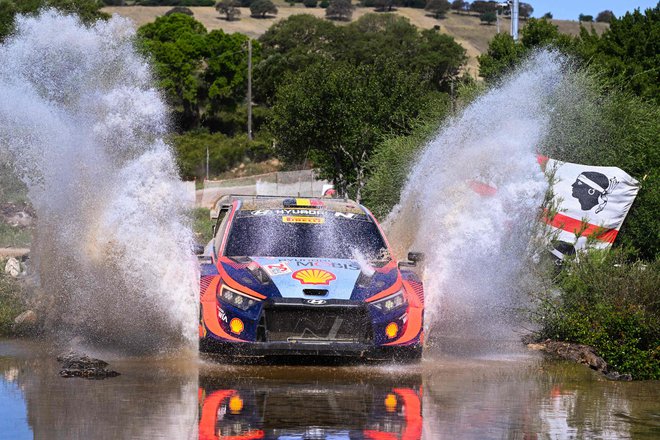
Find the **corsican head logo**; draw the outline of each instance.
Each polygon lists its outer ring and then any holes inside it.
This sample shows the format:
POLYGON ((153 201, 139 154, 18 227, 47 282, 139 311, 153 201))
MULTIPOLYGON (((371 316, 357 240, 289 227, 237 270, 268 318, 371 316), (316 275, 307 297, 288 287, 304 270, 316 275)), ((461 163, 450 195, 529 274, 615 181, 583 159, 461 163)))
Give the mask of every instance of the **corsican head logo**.
POLYGON ((598 205, 595 214, 601 212, 605 207, 608 201, 608 196, 619 183, 615 177, 608 179, 603 173, 585 171, 581 173, 573 184, 572 196, 578 199, 582 210, 586 211, 591 210, 594 206, 598 205))
POLYGON ((332 281, 336 279, 335 275, 327 271, 320 269, 303 269, 297 271, 293 273, 292 277, 297 280, 298 280, 303 284, 328 285, 332 281))

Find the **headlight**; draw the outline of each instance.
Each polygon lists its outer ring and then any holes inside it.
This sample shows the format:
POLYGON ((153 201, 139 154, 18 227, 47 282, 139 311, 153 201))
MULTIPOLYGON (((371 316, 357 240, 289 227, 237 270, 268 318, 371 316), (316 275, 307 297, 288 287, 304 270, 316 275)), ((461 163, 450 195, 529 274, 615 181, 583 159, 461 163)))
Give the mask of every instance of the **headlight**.
POLYGON ((408 305, 404 294, 404 290, 402 289, 394 294, 377 301, 376 301, 371 304, 383 313, 388 313, 399 308, 408 305))
POLYGON ((221 289, 216 295, 218 300, 231 305, 242 310, 247 310, 258 302, 261 301, 237 291, 226 286, 222 285, 221 289))

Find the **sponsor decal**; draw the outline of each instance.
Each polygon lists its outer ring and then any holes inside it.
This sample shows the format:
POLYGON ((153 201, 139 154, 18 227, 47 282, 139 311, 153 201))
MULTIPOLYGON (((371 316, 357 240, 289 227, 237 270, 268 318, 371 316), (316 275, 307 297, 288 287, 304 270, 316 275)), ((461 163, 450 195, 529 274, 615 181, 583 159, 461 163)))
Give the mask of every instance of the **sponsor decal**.
POLYGON ((228 322, 228 319, 223 309, 218 306, 217 308, 218 314, 218 319, 219 319, 224 322, 228 322))
POLYGON ((285 223, 296 223, 319 224, 323 224, 326 220, 322 217, 316 217, 294 216, 283 216, 281 220, 285 223))
POLYGON ((335 212, 335 217, 340 218, 353 219, 355 218, 355 214, 351 213, 337 212, 335 212))
POLYGON ((281 275, 293 272, 289 266, 287 261, 283 261, 277 264, 269 264, 264 266, 265 271, 271 276, 281 275))
POLYGON ((338 269, 356 270, 360 270, 360 266, 355 263, 346 263, 323 261, 312 261, 298 260, 294 260, 296 267, 322 267, 338 269))
POLYGON ((313 305, 322 305, 327 303, 327 301, 326 300, 318 299, 308 299, 310 300, 306 300, 306 303, 313 305))
POLYGON ((301 215, 314 216, 324 216, 325 211, 316 209, 265 209, 261 210, 256 210, 250 211, 251 215, 256 216, 278 215, 295 216, 301 215))
POLYGON ((332 281, 336 279, 336 277, 333 273, 326 271, 322 269, 302 269, 293 273, 292 278, 293 278, 299 281, 303 284, 328 285, 332 281))

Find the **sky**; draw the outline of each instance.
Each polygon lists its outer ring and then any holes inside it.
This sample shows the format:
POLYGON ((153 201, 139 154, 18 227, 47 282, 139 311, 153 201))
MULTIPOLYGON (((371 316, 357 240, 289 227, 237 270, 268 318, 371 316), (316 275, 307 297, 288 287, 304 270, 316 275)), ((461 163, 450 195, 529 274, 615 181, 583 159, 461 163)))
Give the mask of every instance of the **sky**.
POLYGON ((595 20, 598 13, 604 10, 612 10, 617 17, 625 14, 628 11, 632 11, 638 7, 642 11, 648 8, 654 7, 658 4, 658 0, 521 0, 527 3, 531 4, 534 9, 533 16, 538 18, 542 16, 547 12, 551 12, 554 19, 577 20, 580 14, 593 15, 595 20))

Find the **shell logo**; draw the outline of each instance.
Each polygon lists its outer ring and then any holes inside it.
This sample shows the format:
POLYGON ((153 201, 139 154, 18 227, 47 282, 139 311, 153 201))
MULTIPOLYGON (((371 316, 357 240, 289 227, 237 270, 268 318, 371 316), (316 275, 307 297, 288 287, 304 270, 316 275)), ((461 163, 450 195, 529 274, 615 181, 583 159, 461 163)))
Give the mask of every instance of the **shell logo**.
POLYGON ((303 284, 328 285, 332 281, 336 279, 335 275, 327 271, 320 269, 302 269, 293 273, 292 276, 294 279, 298 280, 303 284))

